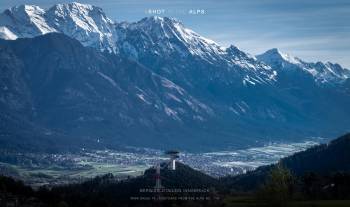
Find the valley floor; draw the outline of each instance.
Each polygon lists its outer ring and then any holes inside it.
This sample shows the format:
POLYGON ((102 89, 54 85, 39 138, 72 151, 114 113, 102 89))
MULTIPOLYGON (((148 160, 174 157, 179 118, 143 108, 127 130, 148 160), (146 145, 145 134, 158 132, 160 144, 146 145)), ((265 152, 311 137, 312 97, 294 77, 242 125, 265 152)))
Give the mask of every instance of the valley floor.
MULTIPOLYGON (((100 150, 88 150, 82 149, 79 153, 51 154, 17 153, 4 152, 0 151, 0 174, 15 177, 34 187, 38 187, 44 185, 55 185, 80 182, 94 177, 100 175, 111 173, 122 179, 142 175, 144 170, 154 165, 160 161, 167 159, 161 150, 132 148, 128 151, 100 150)), ((182 162, 211 176, 218 177, 241 174, 263 165, 267 165, 276 162, 281 158, 306 149, 325 140, 317 137, 303 142, 291 143, 269 143, 264 146, 231 151, 222 151, 206 153, 195 153, 181 152, 179 160, 182 162)))

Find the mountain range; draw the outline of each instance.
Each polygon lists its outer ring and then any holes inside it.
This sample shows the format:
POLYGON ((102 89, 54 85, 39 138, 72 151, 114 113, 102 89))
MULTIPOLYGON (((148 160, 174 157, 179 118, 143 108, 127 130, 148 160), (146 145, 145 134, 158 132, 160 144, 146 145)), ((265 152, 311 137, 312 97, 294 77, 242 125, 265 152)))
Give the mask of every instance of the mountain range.
POLYGON ((172 147, 189 150, 209 150, 229 148, 239 148, 279 140, 294 141, 313 136, 331 137, 349 130, 350 98, 350 71, 336 63, 309 62, 284 54, 277 49, 272 49, 260 55, 253 56, 232 45, 225 48, 187 28, 178 20, 165 17, 148 17, 133 23, 112 21, 99 7, 78 3, 56 4, 47 10, 31 5, 23 5, 8 9, 0 14, 0 68, 1 72, 0 87, 1 92, 0 101, 1 109, 0 142, 2 147, 35 150, 39 148, 52 150, 79 147, 117 147, 125 145, 164 148, 172 147))

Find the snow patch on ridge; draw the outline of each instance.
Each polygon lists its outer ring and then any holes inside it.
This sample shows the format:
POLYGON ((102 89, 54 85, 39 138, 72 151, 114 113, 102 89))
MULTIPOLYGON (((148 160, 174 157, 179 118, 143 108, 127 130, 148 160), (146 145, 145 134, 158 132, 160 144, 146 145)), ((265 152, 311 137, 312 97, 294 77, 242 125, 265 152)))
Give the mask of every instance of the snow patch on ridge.
POLYGON ((106 80, 112 85, 115 87, 117 87, 117 85, 115 81, 113 79, 106 75, 101 72, 97 72, 98 74, 106 80))
POLYGON ((2 27, 4 26, 0 27, 0 37, 1 39, 10 40, 14 40, 18 38, 17 35, 16 35, 10 31, 7 27, 2 27))

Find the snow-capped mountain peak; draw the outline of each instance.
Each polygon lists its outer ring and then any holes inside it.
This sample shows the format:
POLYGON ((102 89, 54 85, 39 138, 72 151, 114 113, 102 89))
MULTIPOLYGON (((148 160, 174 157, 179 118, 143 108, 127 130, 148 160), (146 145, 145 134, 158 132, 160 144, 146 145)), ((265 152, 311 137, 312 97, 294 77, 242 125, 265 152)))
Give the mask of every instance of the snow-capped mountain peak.
POLYGON ((20 6, 12 8, 10 10, 15 13, 18 12, 23 12, 27 14, 28 16, 32 17, 36 15, 40 15, 46 12, 41 8, 35 5, 20 5, 20 6))
POLYGON ((13 7, 4 11, 4 12, 0 14, 0 26, 7 27, 6 31, 2 32, 2 36, 6 36, 6 39, 13 39, 19 37, 30 37, 35 36, 40 34, 44 34, 57 31, 54 28, 50 27, 47 21, 44 16, 46 12, 38 6, 30 5, 21 5, 19 6, 13 7), (7 35, 12 34, 14 35, 7 35))
POLYGON ((341 82, 346 79, 350 78, 350 70, 341 67, 339 64, 335 63, 336 64, 329 62, 324 63, 320 62, 315 62, 317 63, 304 63, 304 68, 314 75, 317 79, 318 81, 323 83, 332 82, 341 82))
POLYGON ((161 29, 163 34, 165 34, 165 37, 168 38, 175 37, 184 41, 188 43, 193 43, 193 41, 200 41, 200 40, 208 44, 215 46, 219 46, 215 41, 205 38, 197 33, 190 29, 185 27, 182 23, 182 22, 175 18, 164 17, 154 16, 150 16, 152 17, 148 17, 144 18, 135 24, 133 24, 142 27, 146 31, 148 27, 151 30, 156 30, 161 29), (176 33, 171 33, 174 32, 176 33))
POLYGON ((5 39, 14 39, 22 37, 33 37, 52 32, 60 32, 78 40, 84 45, 93 47, 102 50, 107 50, 111 52, 116 52, 115 39, 115 23, 104 14, 101 8, 90 5, 73 2, 74 3, 62 4, 57 4, 47 10, 45 10, 37 6, 29 5, 23 5, 11 8, 6 10, 0 14, 0 26, 3 27, 0 31, 0 35, 5 39))
POLYGON ((276 48, 273 48, 269 50, 262 54, 257 56, 258 58, 259 59, 265 62, 284 63, 296 64, 300 64, 300 62, 299 58, 291 56, 291 55, 281 52, 280 50, 276 48))
POLYGON ((10 8, 0 14, 0 39, 15 39, 25 37, 33 37, 52 32, 59 32, 76 39, 84 45, 104 51, 126 55, 144 63, 154 58, 159 58, 163 60, 180 59, 188 61, 189 59, 216 66, 229 70, 243 69, 251 77, 266 81, 273 80, 279 70, 291 70, 300 69, 312 75, 320 83, 347 79, 350 75, 348 70, 343 68, 337 64, 327 63, 308 63, 300 59, 281 52, 275 48, 255 57, 244 52, 233 45, 227 48, 222 47, 214 41, 206 38, 186 27, 178 20, 173 18, 154 16, 144 18, 138 22, 130 23, 117 23, 108 18, 101 8, 95 6, 73 2, 65 4, 57 4, 46 10, 34 5, 23 5, 10 8))
MULTIPOLYGON (((176 61, 174 68, 183 67, 180 65, 189 64, 194 64, 198 61, 202 64, 208 64, 216 67, 221 65, 221 69, 216 72, 223 74, 227 72, 233 76, 240 76, 244 79, 248 79, 247 77, 253 78, 257 81, 251 81, 251 83, 267 83, 274 79, 275 73, 270 67, 257 61, 254 57, 244 52, 233 46, 226 49, 222 47, 214 41, 206 38, 186 27, 177 19, 165 17, 151 16, 134 23, 119 23, 116 28, 118 37, 117 42, 117 46, 123 54, 142 62, 146 62, 150 68, 155 66, 149 62, 156 58, 160 58, 163 60, 176 61), (239 74, 241 69, 246 71, 246 76, 239 74), (182 60, 184 64, 179 64, 182 60)), ((163 72, 166 74, 175 73, 178 69, 171 69, 165 68, 163 72), (177 70, 172 72, 169 70, 177 70)), ((227 82, 232 82, 228 80, 227 82)))
POLYGON ((348 69, 342 68, 339 64, 335 64, 328 62, 327 63, 317 62, 316 63, 303 61, 299 58, 288 55, 281 52, 277 49, 273 48, 260 55, 256 56, 258 60, 266 63, 276 70, 292 71, 296 70, 297 71, 303 71, 310 75, 312 75, 315 81, 320 84, 329 83, 331 84, 336 83, 341 83, 346 79, 350 77, 350 72, 348 69))
MULTIPOLYGON (((123 23, 117 25, 118 41, 119 43, 123 43, 122 48, 127 51, 133 50, 131 43, 138 41, 143 41, 137 44, 141 44, 147 47, 152 47, 155 54, 169 55, 174 53, 178 53, 182 56, 194 55, 202 58, 208 61, 211 61, 216 58, 215 56, 224 52, 217 43, 203 37, 191 30, 187 28, 178 20, 174 18, 151 16, 134 23, 123 23), (140 34, 141 38, 138 40, 139 36, 135 34, 140 34)), ((137 56, 135 52, 134 57, 137 56)))
POLYGON ((57 4, 50 8, 47 12, 47 16, 50 16, 54 18, 56 27, 61 25, 59 20, 63 19, 66 20, 70 20, 74 22, 78 26, 86 30, 93 30, 101 32, 101 28, 106 24, 114 24, 114 22, 107 17, 101 8, 95 6, 73 2, 68 4, 57 4))
POLYGON ((229 54, 229 55, 237 57, 237 58, 250 59, 256 60, 255 56, 251 55, 250 54, 243 51, 236 46, 232 45, 231 45, 224 50, 229 54))
POLYGON ((115 23, 105 15, 101 8, 95 6, 73 2, 68 4, 58 4, 52 7, 46 12, 46 16, 50 21, 51 25, 59 31, 72 37, 79 40, 83 45, 89 46, 103 50, 107 50, 110 52, 116 52, 115 41, 114 36, 115 31, 114 26, 115 23))

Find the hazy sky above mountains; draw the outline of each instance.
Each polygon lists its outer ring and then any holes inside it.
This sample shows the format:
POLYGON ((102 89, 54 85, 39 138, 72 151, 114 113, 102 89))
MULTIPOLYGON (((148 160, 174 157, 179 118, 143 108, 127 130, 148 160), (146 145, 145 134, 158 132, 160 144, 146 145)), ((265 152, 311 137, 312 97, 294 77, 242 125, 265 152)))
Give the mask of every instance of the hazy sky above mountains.
MULTIPOLYGON (((82 0, 77 2, 91 4, 101 7, 111 19, 118 21, 137 21, 144 17, 153 15, 175 17, 183 22, 185 26, 190 28, 202 35, 215 41, 224 46, 233 44, 244 50, 254 54, 259 54, 270 48, 278 48, 282 51, 309 61, 315 61, 319 60, 337 62, 350 69, 350 0, 344 0, 264 0, 200 0, 196 1, 184 0, 106 0, 102 1, 92 0, 82 0)), ((34 4, 46 9, 56 3, 66 3, 72 1, 60 0, 0 0, 0 11, 13 6, 23 4, 34 4)))

